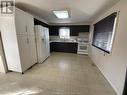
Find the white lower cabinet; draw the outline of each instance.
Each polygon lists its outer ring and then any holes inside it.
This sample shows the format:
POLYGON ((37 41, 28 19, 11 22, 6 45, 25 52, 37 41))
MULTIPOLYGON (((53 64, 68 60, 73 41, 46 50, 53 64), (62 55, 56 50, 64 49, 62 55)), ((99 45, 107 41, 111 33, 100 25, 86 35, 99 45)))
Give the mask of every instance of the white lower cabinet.
POLYGON ((37 53, 35 40, 35 36, 29 36, 29 44, 30 56, 30 60, 32 65, 35 65, 33 64, 37 63, 37 53))
POLYGON ((18 43, 20 58, 21 64, 21 68, 22 72, 23 72, 29 68, 36 63, 37 63, 36 47, 35 41, 35 37, 34 36, 22 35, 17 35, 18 43))
POLYGON ((18 42, 19 52, 20 56, 19 54, 20 58, 20 61, 22 73, 23 72, 26 70, 32 65, 30 61, 31 57, 30 59, 30 51, 28 42, 28 38, 27 35, 17 35, 18 42))

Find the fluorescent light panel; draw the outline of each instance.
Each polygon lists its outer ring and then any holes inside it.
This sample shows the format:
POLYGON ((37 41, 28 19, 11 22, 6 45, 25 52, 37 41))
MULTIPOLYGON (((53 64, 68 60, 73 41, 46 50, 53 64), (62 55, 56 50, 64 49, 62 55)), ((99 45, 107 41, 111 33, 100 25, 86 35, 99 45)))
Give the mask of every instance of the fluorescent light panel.
POLYGON ((65 11, 53 11, 53 12, 57 18, 61 19, 65 19, 69 18, 69 14, 68 11, 64 10, 65 11))

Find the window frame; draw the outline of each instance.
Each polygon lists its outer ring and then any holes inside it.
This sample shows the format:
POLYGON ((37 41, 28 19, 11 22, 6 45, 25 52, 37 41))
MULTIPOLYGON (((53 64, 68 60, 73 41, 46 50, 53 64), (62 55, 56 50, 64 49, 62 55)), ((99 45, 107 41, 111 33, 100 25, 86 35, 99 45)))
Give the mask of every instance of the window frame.
MULTIPOLYGON (((95 45, 93 42, 94 42, 94 39, 92 41, 92 46, 93 46, 109 54, 111 54, 113 46, 115 36, 117 24, 119 13, 120 12, 114 12, 113 14, 117 13, 116 14, 116 18, 115 16, 114 23, 112 33, 110 42, 109 46, 109 50, 107 50, 95 45)), ((94 38, 94 33, 93 32, 93 36, 94 38)), ((112 15, 112 14, 111 13, 111 15, 112 15)), ((109 14, 109 16, 110 16, 110 15, 109 14)), ((107 17, 108 17, 108 16, 107 15, 107 17)), ((105 18, 104 17, 104 19, 105 19, 105 18)), ((102 20, 103 20, 103 19, 102 18, 102 20)), ((94 23, 94 25, 95 25, 95 24, 94 23)), ((94 27, 94 29, 95 29, 95 28, 94 27)), ((94 31, 95 33, 95 30, 94 31)))
POLYGON ((63 27, 59 28, 59 35, 60 39, 70 39, 70 34, 70 28, 68 27, 63 27), (69 33, 66 33, 69 35, 65 35, 64 37, 62 37, 61 33, 62 35, 61 30, 62 29, 68 29, 68 31, 66 32, 69 32, 69 33))

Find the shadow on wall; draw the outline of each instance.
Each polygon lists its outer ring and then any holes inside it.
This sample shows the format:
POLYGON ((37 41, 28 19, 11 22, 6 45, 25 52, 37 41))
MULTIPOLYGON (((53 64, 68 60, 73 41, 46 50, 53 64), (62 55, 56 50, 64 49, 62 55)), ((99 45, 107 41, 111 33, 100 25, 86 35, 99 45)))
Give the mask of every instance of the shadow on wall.
POLYGON ((125 85, 123 93, 123 95, 127 95, 127 70, 126 73, 125 85))
POLYGON ((47 12, 42 9, 35 7, 35 6, 23 3, 15 3, 16 7, 24 11, 34 14, 36 14, 36 16, 40 16, 42 18, 46 18, 48 14, 47 12), (41 13, 44 13, 42 17, 41 13), (32 10, 31 11, 31 9, 32 9, 32 10))

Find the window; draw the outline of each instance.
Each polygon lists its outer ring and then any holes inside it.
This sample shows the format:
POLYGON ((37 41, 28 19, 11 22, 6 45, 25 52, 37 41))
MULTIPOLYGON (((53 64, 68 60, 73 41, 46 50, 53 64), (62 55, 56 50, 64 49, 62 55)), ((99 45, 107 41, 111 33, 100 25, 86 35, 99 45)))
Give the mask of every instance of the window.
POLYGON ((94 25, 94 31, 93 40, 93 44, 92 42, 93 46, 94 46, 108 53, 112 52, 111 51, 114 37, 116 25, 117 17, 117 12, 114 13, 103 19, 94 25))
POLYGON ((69 39, 70 37, 70 29, 68 28, 60 28, 59 31, 59 35, 61 39, 69 39))

